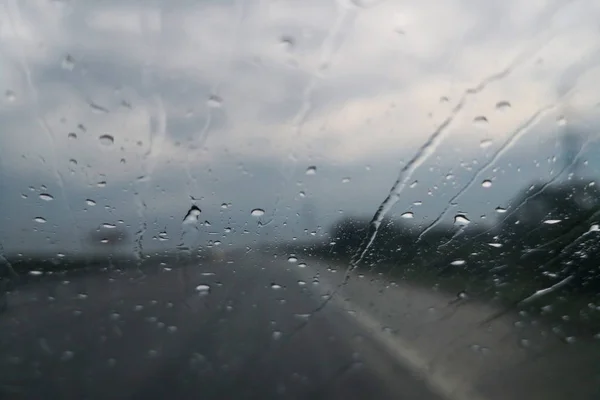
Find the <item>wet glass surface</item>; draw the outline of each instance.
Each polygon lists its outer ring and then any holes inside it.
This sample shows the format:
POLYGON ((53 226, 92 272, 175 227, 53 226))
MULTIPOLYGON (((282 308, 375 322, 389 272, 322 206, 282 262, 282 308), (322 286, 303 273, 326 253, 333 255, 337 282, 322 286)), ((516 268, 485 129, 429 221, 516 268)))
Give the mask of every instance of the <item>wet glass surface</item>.
POLYGON ((7 0, 0 1, 0 383, 0 398, 223 398, 458 399, 600 399, 600 221, 600 137, 598 132, 600 67, 599 4, 591 0, 521 2, 452 0, 425 2, 381 0, 141 1, 7 0))

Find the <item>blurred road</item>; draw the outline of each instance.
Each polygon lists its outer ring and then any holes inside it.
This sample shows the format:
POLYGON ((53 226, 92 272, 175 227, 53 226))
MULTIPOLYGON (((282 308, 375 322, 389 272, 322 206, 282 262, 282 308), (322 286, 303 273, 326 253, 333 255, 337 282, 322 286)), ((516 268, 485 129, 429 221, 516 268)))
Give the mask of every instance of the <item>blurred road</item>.
POLYGON ((8 310, 0 314, 0 398, 5 399, 272 399, 439 399, 430 387, 336 302, 331 302, 316 314, 312 312, 325 300, 317 278, 302 280, 302 273, 292 273, 287 259, 278 259, 258 254, 240 254, 200 265, 158 265, 138 270, 97 272, 53 277, 23 286, 9 295, 8 310))

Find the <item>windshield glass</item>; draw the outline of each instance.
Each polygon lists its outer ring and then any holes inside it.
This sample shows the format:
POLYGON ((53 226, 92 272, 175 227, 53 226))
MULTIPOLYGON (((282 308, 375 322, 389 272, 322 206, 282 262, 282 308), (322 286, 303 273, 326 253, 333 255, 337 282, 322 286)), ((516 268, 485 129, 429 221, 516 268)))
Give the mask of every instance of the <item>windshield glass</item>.
POLYGON ((269 0, 86 1, 64 0, 2 0, 0 12, 0 398, 246 399, 288 398, 295 399, 600 399, 600 141, 596 121, 600 116, 600 3, 592 0, 497 1, 269 0))

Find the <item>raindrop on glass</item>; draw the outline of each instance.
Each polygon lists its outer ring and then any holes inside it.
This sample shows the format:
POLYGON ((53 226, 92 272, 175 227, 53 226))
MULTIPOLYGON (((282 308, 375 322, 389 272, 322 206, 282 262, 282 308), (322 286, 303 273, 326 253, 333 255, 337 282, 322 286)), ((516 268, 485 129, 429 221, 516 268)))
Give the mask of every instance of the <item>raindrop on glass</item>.
POLYGON ((466 262, 465 260, 459 259, 457 260, 455 260, 451 262, 451 265, 456 266, 464 265, 466 262))
POLYGON ((498 213, 506 213, 507 210, 505 208, 501 207, 497 206, 499 207, 496 207, 495 211, 498 213))
POLYGON ((510 102, 506 101, 500 101, 496 103, 496 109, 500 111, 505 111, 511 108, 511 106, 510 102))
POLYGON ((306 175, 315 175, 317 170, 317 167, 315 166, 309 166, 306 170, 306 175))
POLYGON ((212 108, 218 108, 222 106, 223 100, 220 96, 213 94, 211 95, 210 95, 208 100, 207 101, 207 105, 212 108))
POLYGON ((342 183, 349 183, 351 180, 351 178, 347 177, 346 177, 342 179, 342 183))
POLYGON ((102 145, 108 146, 113 144, 114 142, 114 137, 110 135, 106 134, 105 135, 101 135, 99 138, 99 140, 102 145))
POLYGON ((561 222, 561 220, 557 219, 547 219, 549 220, 544 220, 543 223, 546 224, 551 225, 556 224, 561 222))
POLYGON ((91 206, 95 206, 96 204, 96 202, 95 201, 91 199, 87 199, 86 202, 87 205, 91 206))
POLYGON ((74 140, 77 139, 77 134, 73 132, 72 132, 68 134, 68 139, 74 140))
POLYGON ((197 286, 196 286, 195 290, 201 295, 205 295, 209 294, 210 290, 210 286, 205 284, 201 284, 197 286))
POLYGON ((298 261, 297 257, 293 256, 289 256, 291 257, 288 257, 288 262, 292 263, 296 263, 298 261))
POLYGON ((405 213, 401 214, 401 218, 407 219, 411 219, 414 218, 414 213, 412 212, 403 212, 405 213))
POLYGON ((104 228, 108 229, 112 229, 116 228, 116 225, 115 224, 107 223, 103 223, 101 226, 104 228))
POLYGON ((465 225, 470 223, 470 220, 463 214, 457 214, 454 218, 454 223, 457 224, 461 225, 465 225))
POLYGON ((473 121, 474 124, 478 126, 484 126, 488 124, 488 118, 482 115, 480 116, 476 116, 473 121))
POLYGON ((484 180, 481 185, 483 186, 481 187, 488 188, 492 186, 492 181, 490 180, 484 180))
POLYGON ((75 63, 73 57, 70 55, 66 55, 63 59, 61 63, 61 67, 66 70, 70 70, 69 71, 73 70, 75 63))
POLYGON ((493 140, 491 139, 484 139, 480 141, 480 146, 481 148, 485 148, 489 147, 493 144, 493 140))
POLYGON ((282 286, 278 284, 274 283, 273 284, 272 282, 271 287, 273 290, 278 290, 282 289, 282 286))
POLYGON ((45 218, 41 217, 38 217, 34 218, 34 221, 38 223, 45 223, 48 221, 45 218))
POLYGON ((266 212, 262 209, 258 208, 251 210, 251 215, 255 217, 259 217, 264 215, 265 213, 266 212))
POLYGON ((11 90, 7 90, 5 93, 5 97, 8 102, 13 102, 16 100, 16 96, 15 92, 11 90))
POLYGON ((39 195, 39 198, 45 201, 50 201, 54 200, 53 196, 47 193, 43 193, 39 195))

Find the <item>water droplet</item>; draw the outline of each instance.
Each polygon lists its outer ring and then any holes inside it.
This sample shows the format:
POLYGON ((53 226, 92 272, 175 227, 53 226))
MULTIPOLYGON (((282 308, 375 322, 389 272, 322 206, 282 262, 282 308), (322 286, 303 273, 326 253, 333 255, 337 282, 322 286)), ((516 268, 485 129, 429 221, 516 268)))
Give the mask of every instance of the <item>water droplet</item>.
POLYGON ((300 191, 299 194, 300 197, 305 197, 306 195, 304 191, 300 191))
POLYGON ((504 208, 499 206, 495 208, 495 211, 498 213, 506 213, 507 210, 504 208))
POLYGON ((210 286, 205 284, 201 284, 197 286, 196 286, 195 290, 202 296, 207 295, 210 293, 210 286))
POLYGON ((101 228, 112 229, 116 228, 116 225, 111 223, 103 223, 101 226, 103 227, 101 228))
POLYGON ((50 201, 54 200, 53 196, 47 193, 43 193, 39 195, 39 198, 45 201, 50 201))
POLYGON ((484 126, 488 124, 488 118, 482 115, 480 116, 476 116, 473 121, 473 123, 477 126, 484 126))
POLYGON ((500 101, 496 103, 496 109, 501 111, 505 111, 511 108, 511 103, 507 101, 500 101))
POLYGON ((99 105, 92 102, 90 102, 89 105, 93 112, 99 114, 105 114, 109 113, 109 110, 99 105))
POLYGON ((559 223, 562 221, 559 219, 547 219, 549 220, 544 220, 543 223, 546 224, 552 225, 555 224, 559 223))
POLYGON ((412 212, 403 212, 405 213, 401 214, 401 218, 407 219, 411 219, 414 218, 414 213, 412 212))
POLYGON ((5 93, 5 97, 8 102, 13 102, 16 100, 16 96, 15 92, 11 90, 7 90, 5 93))
POLYGON ((282 334, 280 331, 274 331, 272 334, 273 341, 274 340, 279 340, 281 338, 282 334))
POLYGON ((454 218, 454 223, 457 224, 462 225, 466 225, 470 223, 470 220, 463 214, 457 214, 454 218))
POLYGON ((29 275, 34 276, 39 276, 43 275, 43 272, 38 270, 31 270, 30 272, 29 270, 29 275))
POLYGON ((184 223, 197 222, 198 220, 198 216, 200 215, 201 211, 196 205, 192 205, 184 217, 183 222, 184 223))
POLYGON ((496 248, 501 248, 503 245, 500 243, 488 243, 489 246, 496 248))
POLYGON ((98 187, 105 187, 107 183, 105 182, 107 181, 99 181, 97 184, 98 187))
POLYGON ((421 201, 415 201, 413 204, 413 205, 418 206, 422 205, 423 202, 421 201))
POLYGON ((349 183, 351 180, 351 178, 347 177, 346 177, 342 179, 342 183, 349 183))
POLYGON ((271 287, 273 290, 278 290, 282 289, 282 286, 278 284, 274 283, 273 284, 272 282, 271 287))
POLYGON ((299 263, 297 266, 300 268, 306 268, 307 264, 305 263, 299 263))
POLYGON ((86 202, 87 205, 91 206, 95 206, 96 204, 96 202, 95 201, 91 199, 87 199, 86 202))
POLYGON ((73 159, 70 159, 69 162, 70 166, 72 166, 72 167, 77 165, 77 163, 78 165, 77 160, 73 159))
POLYGON ((293 37, 286 35, 285 35, 280 38, 280 42, 284 49, 288 51, 291 51, 295 45, 295 40, 293 37))
POLYGON ((567 124, 567 120, 565 116, 564 115, 560 115, 556 120, 558 125, 561 126, 565 126, 567 124))
POLYGON ((486 148, 492 145, 493 144, 493 140, 491 139, 484 139, 480 141, 480 148, 486 148))
POLYGON ((418 184, 418 181, 413 181, 415 182, 411 183, 409 187, 411 188, 415 188, 418 184))
POLYGON ((225 203, 222 203, 221 205, 221 209, 227 209, 228 207, 229 206, 225 203))
POLYGON ((451 265, 456 266, 464 265, 466 262, 467 261, 460 259, 458 259, 453 261, 452 260, 451 265))
POLYGON ((75 62, 71 55, 69 55, 67 54, 63 59, 61 63, 61 67, 66 70, 68 70, 70 71, 74 69, 75 62))
POLYGON ((33 219, 35 220, 34 221, 38 223, 45 223, 48 221, 42 217, 37 217, 33 219))
POLYGON ((77 134, 73 132, 72 132, 68 134, 68 139, 74 140, 77 139, 77 134))
POLYGON ((463 300, 468 298, 468 294, 464 291, 462 291, 457 294, 457 298, 463 300))
POLYGON ((492 181, 490 180, 484 180, 481 185, 483 186, 481 187, 488 188, 492 186, 492 181))
POLYGON ((259 217, 264 215, 265 213, 266 212, 262 209, 258 208, 251 210, 251 215, 255 217, 259 217))
POLYGON ((99 140, 102 145, 108 146, 113 144, 114 142, 114 137, 110 135, 106 134, 105 135, 101 135, 99 138, 99 140))
POLYGON ((306 170, 305 174, 308 175, 315 175, 317 170, 317 167, 315 166, 309 166, 306 170))
POLYGON ((211 94, 213 95, 210 95, 208 100, 207 101, 207 105, 212 108, 218 108, 222 106, 223 100, 221 97, 215 94, 211 94))
POLYGON ((297 282, 299 286, 305 286, 306 284, 306 282, 302 280, 300 280, 297 282))
POLYGON ((177 332, 178 328, 176 326, 170 325, 172 326, 167 327, 167 331, 170 333, 174 333, 177 332))

